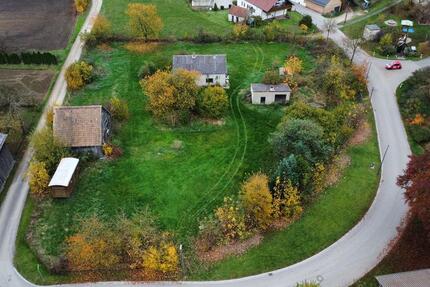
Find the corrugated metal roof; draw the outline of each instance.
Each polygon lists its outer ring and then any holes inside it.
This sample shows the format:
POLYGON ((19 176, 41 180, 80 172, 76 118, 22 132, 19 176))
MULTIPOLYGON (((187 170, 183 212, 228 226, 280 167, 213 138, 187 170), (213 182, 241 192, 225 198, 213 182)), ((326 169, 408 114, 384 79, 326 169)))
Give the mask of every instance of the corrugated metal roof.
POLYGON ((376 31, 381 30, 379 26, 375 24, 369 24, 364 27, 370 30, 376 31))
POLYGON ((251 90, 254 92, 291 92, 291 91, 290 87, 286 84, 272 85, 263 84, 257 83, 259 84, 251 84, 251 90))
POLYGON ((0 134, 0 150, 1 150, 6 140, 7 136, 7 134, 1 133, 0 134))
POLYGON ((421 270, 407 272, 397 273, 386 275, 376 276, 377 280, 382 287, 430 287, 430 269, 425 269, 421 270))
POLYGON ((191 71, 196 71, 202 74, 227 74, 227 68, 226 55, 174 55, 173 58, 173 69, 185 69, 191 71))
POLYGON ((49 184, 49 187, 54 186, 62 186, 66 187, 69 185, 70 181, 71 180, 79 162, 79 159, 75 158, 62 158, 49 184))

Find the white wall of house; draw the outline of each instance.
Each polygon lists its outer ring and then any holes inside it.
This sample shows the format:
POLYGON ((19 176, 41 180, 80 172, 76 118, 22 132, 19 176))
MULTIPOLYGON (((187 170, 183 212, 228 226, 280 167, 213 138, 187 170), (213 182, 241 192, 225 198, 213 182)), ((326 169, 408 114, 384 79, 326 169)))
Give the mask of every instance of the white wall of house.
POLYGON ((275 99, 276 95, 285 95, 285 101, 288 102, 290 101, 291 92, 269 92, 271 91, 265 92, 257 92, 251 91, 251 94, 252 104, 271 104, 275 103, 275 99))
POLYGON ((239 17, 229 14, 228 16, 228 20, 231 22, 237 23, 241 23, 241 22, 245 21, 245 18, 241 17, 239 17))
POLYGON ((238 0, 238 6, 245 8, 246 8, 251 11, 250 15, 253 16, 259 16, 264 20, 270 19, 286 15, 287 11, 286 9, 270 13, 267 13, 258 7, 252 4, 245 0, 238 0))
POLYGON ((228 75, 224 74, 201 74, 197 81, 197 85, 200 86, 206 86, 219 84, 219 85, 224 87, 227 88, 229 87, 228 75))
POLYGON ((222 9, 227 9, 233 4, 233 0, 193 0, 191 1, 191 5, 193 8, 200 9, 210 9, 214 8, 215 4, 216 4, 219 9, 224 8, 222 9))
POLYGON ((305 6, 305 0, 290 0, 290 2, 299 4, 303 6, 305 6))

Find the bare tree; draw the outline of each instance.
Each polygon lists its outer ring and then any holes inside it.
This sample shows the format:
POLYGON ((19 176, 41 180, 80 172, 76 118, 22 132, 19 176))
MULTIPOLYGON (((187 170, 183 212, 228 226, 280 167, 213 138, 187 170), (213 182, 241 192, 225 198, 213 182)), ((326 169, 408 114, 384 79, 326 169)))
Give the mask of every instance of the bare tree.
POLYGON ((358 48, 362 41, 362 38, 357 38, 351 39, 347 37, 343 39, 343 41, 346 48, 350 49, 351 51, 350 65, 351 63, 352 65, 356 52, 357 48, 358 48))
POLYGON ((336 30, 337 24, 335 20, 333 19, 328 19, 324 22, 323 27, 323 32, 324 30, 327 34, 327 40, 329 39, 329 35, 336 30))

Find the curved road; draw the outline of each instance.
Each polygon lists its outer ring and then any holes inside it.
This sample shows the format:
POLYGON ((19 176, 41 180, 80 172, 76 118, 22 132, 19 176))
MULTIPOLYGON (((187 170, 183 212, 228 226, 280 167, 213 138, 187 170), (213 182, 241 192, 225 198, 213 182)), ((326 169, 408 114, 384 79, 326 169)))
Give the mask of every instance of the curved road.
MULTIPOLYGON (((407 165, 410 149, 395 97, 396 87, 416 70, 430 65, 430 58, 419 62, 403 61, 404 67, 401 71, 385 71, 384 65, 387 61, 370 57, 363 51, 358 49, 355 59, 356 63, 368 62, 372 64, 369 73, 369 91, 374 87, 372 101, 377 127, 381 155, 389 146, 383 166, 380 185, 374 202, 362 220, 338 241, 319 253, 303 261, 288 267, 271 272, 232 280, 204 282, 159 282, 147 283, 125 282, 107 282, 66 285, 71 287, 88 286, 214 286, 237 286, 241 287, 256 286, 278 286, 287 287, 306 280, 318 281, 324 287, 339 287, 348 286, 360 278, 379 263, 386 251, 388 244, 397 235, 397 228, 401 223, 407 212, 401 189, 395 183, 397 177, 407 165)), ((25 179, 25 173, 32 153, 29 149, 23 158, 0 210, 0 287, 34 287, 35 285, 25 280, 16 270, 13 265, 17 229, 28 191, 28 185, 25 179)), ((77 37, 50 97, 49 105, 62 103, 66 94, 66 85, 64 79, 64 67, 80 58, 83 42, 77 37)), ((100 11, 102 0, 94 0, 83 30, 89 30, 92 26, 92 20, 100 11)), ((315 24, 321 29, 324 17, 300 6, 295 6, 298 12, 311 15, 315 24)), ((339 46, 343 47, 344 34, 338 30, 330 36, 339 46)), ((39 123, 38 128, 44 126, 44 115, 39 123)))

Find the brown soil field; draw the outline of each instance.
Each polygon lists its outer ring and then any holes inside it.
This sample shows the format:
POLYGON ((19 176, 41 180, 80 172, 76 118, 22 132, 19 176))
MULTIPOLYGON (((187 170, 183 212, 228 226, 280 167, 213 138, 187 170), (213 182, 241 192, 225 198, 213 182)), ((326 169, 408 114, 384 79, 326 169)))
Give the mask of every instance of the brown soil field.
POLYGON ((18 70, 0 69, 0 86, 6 86, 12 88, 18 95, 27 100, 25 104, 30 105, 36 105, 40 103, 45 96, 47 92, 55 72, 50 70, 18 70))
POLYGON ((73 0, 2 0, 0 3, 0 47, 8 51, 37 50, 52 50, 65 48, 74 26, 75 18, 75 12, 73 6, 73 0))

